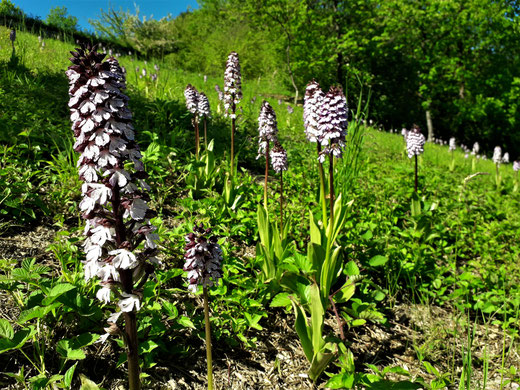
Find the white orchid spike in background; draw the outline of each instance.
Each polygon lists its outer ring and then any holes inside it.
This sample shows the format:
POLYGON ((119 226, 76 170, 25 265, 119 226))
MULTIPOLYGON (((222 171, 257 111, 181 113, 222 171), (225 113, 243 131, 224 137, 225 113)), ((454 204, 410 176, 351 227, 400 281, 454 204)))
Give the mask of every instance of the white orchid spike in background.
POLYGON ((346 99, 340 87, 331 87, 329 91, 322 100, 321 105, 318 112, 319 116, 317 139, 323 148, 319 157, 320 161, 323 162, 326 154, 330 154, 337 158, 341 158, 345 144, 345 138, 347 134, 348 120, 348 109, 346 99))
POLYGON ((500 146, 496 146, 494 149, 494 151, 492 159, 495 164, 499 165, 502 161, 502 150, 500 146))
POLYGON ((74 148, 80 155, 78 163, 80 179, 84 182, 82 186, 83 199, 79 206, 86 223, 84 249, 86 256, 84 263, 85 279, 98 278, 102 287, 96 294, 102 303, 116 302, 120 310, 110 317, 109 321, 115 323, 121 313, 136 312, 140 307, 139 295, 135 285, 144 281, 153 270, 152 263, 159 262, 155 256, 157 250, 155 228, 149 221, 155 215, 147 206, 149 188, 145 181, 146 175, 139 148, 135 141, 134 129, 131 122, 132 114, 128 108, 128 97, 122 92, 125 88, 125 78, 117 60, 112 57, 103 62, 104 54, 96 53, 95 47, 84 46, 73 53, 72 64, 66 72, 69 79, 70 107, 72 126, 76 140, 74 148))
POLYGON ((424 151, 424 145, 426 141, 425 137, 420 131, 418 127, 414 127, 413 129, 409 131, 407 137, 406 137, 408 156, 410 158, 421 155, 424 151))
POLYGON ((304 120, 305 132, 307 139, 311 142, 317 142, 318 134, 319 111, 325 95, 316 81, 313 80, 307 85, 304 99, 303 116, 304 120))
POLYGON ((276 115, 271 105, 267 101, 263 101, 258 119, 259 127, 259 147, 258 152, 257 159, 261 157, 267 157, 266 152, 269 146, 269 143, 277 141, 278 129, 277 124, 277 120, 276 115))
POLYGON ((226 64, 226 67, 224 77, 224 89, 223 98, 226 115, 232 118, 236 118, 235 109, 236 111, 236 104, 238 104, 242 98, 241 81, 241 71, 238 54, 234 51, 229 54, 226 64))

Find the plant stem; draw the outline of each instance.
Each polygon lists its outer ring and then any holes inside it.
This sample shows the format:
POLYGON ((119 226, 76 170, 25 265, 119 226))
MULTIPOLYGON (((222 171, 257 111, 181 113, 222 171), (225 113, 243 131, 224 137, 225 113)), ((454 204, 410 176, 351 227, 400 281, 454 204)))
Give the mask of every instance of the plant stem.
POLYGON ((343 325, 340 317, 333 299, 333 295, 330 295, 329 297, 336 319, 339 330, 341 340, 344 341, 345 339, 345 337, 343 329, 343 325))
MULTIPOLYGON (((323 225, 326 226, 327 224, 327 218, 325 192, 325 181, 324 174, 323 165, 320 161, 319 163, 319 167, 320 185, 320 195, 322 207, 322 217, 323 225)), ((321 144, 317 141, 317 146, 318 156, 320 155, 321 151, 321 144)))
MULTIPOLYGON (((136 315, 135 311, 124 312, 126 340, 128 368, 129 386, 129 390, 139 390, 140 386, 138 354, 138 347, 137 326, 136 315)), ((123 219, 123 214, 120 205, 121 202, 119 188, 116 184, 113 189, 113 198, 112 202, 113 216, 115 223, 116 242, 117 248, 126 240, 126 232, 123 219)), ((133 290, 133 281, 132 270, 128 269, 118 269, 124 292, 131 294, 133 290)))
POLYGON ((265 169, 264 188, 264 207, 267 213, 268 201, 267 189, 268 183, 268 179, 269 159, 269 142, 267 142, 267 145, 265 155, 265 169))
POLYGON ((234 102, 235 98, 235 94, 232 94, 232 102, 233 100, 232 107, 232 116, 231 137, 231 177, 235 176, 234 175, 234 136, 236 124, 236 120, 235 116, 236 106, 234 102))
POLYGON ((204 140, 205 148, 207 151, 207 120, 205 115, 204 117, 204 140))
POLYGON ((415 173, 414 190, 416 194, 418 190, 418 158, 416 154, 415 157, 415 173))
POLYGON ((329 154, 329 186, 330 190, 329 194, 330 200, 330 220, 331 226, 334 222, 334 192, 333 173, 334 169, 333 164, 333 154, 329 154))
POLYGON ((281 240, 283 240, 283 171, 281 171, 280 174, 280 228, 281 240))
POLYGON ((193 117, 195 129, 196 153, 196 157, 198 161, 199 158, 200 138, 199 135, 198 118, 196 113, 195 115, 194 113, 194 119, 193 117))
POLYGON ((212 390, 213 388, 212 364, 211 337, 210 321, 209 316, 208 294, 207 287, 203 285, 204 316, 205 318, 205 328, 206 342, 207 364, 208 390, 212 390))

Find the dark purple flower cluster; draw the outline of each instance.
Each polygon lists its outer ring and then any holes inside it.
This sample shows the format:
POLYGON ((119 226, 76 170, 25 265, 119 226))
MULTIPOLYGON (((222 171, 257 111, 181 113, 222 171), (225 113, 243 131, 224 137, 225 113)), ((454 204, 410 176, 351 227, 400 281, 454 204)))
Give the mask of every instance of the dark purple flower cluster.
POLYGON ((198 106, 198 115, 201 117, 208 117, 208 119, 211 115, 209 100, 205 93, 201 92, 199 95, 198 106))
POLYGON ((202 223, 194 227, 193 232, 188 234, 185 238, 186 242, 184 259, 185 257, 184 271, 188 272, 189 291, 196 292, 198 284, 206 287, 210 287, 218 284, 218 280, 222 277, 221 265, 223 260, 222 255, 222 251, 217 241, 217 236, 206 237, 211 234, 211 228, 205 229, 202 223))
POLYGON ((139 148, 135 141, 134 129, 131 122, 132 114, 128 108, 128 97, 121 91, 125 89, 125 78, 117 60, 112 57, 103 62, 104 54, 96 52, 96 46, 84 45, 72 52, 71 65, 66 72, 69 80, 69 105, 73 130, 76 141, 73 148, 80 154, 78 163, 80 179, 84 182, 82 186, 83 198, 79 205, 83 217, 86 221, 84 250, 87 256, 84 264, 85 280, 98 276, 103 287, 97 295, 101 301, 110 302, 111 291, 123 287, 122 298, 118 303, 121 311, 131 311, 140 307, 139 297, 133 291, 134 286, 122 280, 121 272, 132 275, 131 281, 137 281, 151 270, 149 262, 159 263, 155 257, 158 237, 150 220, 155 214, 147 207, 149 185, 144 180, 147 176, 144 169, 139 148))

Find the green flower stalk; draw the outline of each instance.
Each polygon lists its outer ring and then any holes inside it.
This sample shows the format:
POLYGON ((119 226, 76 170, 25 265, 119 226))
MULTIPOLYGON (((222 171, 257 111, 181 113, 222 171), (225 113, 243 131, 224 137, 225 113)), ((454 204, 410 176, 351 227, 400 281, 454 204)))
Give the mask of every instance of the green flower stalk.
POLYGON ((208 390, 213 389, 212 361, 211 340, 211 333, 209 316, 208 293, 208 287, 218 284, 218 281, 222 276, 221 266, 222 262, 222 251, 217 241, 217 236, 211 236, 208 238, 211 232, 210 228, 207 229, 202 224, 194 226, 193 232, 185 237, 186 243, 184 256, 185 260, 184 271, 188 271, 189 291, 196 292, 199 285, 203 285, 203 292, 205 323, 206 342, 208 381, 208 390))
POLYGON ((518 191, 519 183, 519 177, 520 165, 520 161, 517 160, 513 162, 513 169, 515 173, 515 181, 514 190, 512 191, 516 192, 518 191))
POLYGON ((99 278, 101 287, 96 294, 97 298, 104 303, 116 302, 119 309, 108 318, 109 326, 105 335, 100 338, 101 343, 105 341, 109 335, 121 333, 117 325, 118 318, 123 314, 125 321, 125 341, 127 349, 129 388, 135 390, 140 389, 136 313, 141 307, 140 290, 158 262, 155 256, 157 250, 155 228, 149 221, 155 214, 148 207, 149 196, 147 192, 150 188, 144 181, 147 177, 135 137, 131 113, 128 107, 128 97, 122 92, 125 88, 126 80, 117 60, 112 57, 103 62, 105 54, 96 53, 96 47, 88 44, 72 52, 71 65, 66 72, 69 79, 69 105, 73 130, 75 138, 74 151, 81 153, 78 163, 80 179, 84 182, 82 186, 83 198, 79 205, 83 217, 86 221, 84 249, 86 256, 84 263, 85 279, 99 278))

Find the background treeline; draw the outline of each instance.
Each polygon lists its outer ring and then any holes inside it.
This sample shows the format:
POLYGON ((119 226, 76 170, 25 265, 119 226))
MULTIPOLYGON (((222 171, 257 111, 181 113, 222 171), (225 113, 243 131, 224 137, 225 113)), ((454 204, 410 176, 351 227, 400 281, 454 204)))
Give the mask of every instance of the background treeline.
POLYGON ((149 57, 156 57, 185 70, 210 75, 221 75, 227 53, 235 49, 240 55, 245 79, 267 78, 273 80, 273 85, 283 85, 292 96, 301 99, 307 82, 314 77, 325 89, 332 83, 341 84, 347 93, 352 108, 362 92, 371 91, 371 118, 386 129, 399 129, 417 123, 433 137, 446 139, 453 136, 461 143, 470 145, 477 140, 488 153, 495 145, 501 145, 516 159, 520 145, 520 27, 518 18, 520 3, 508 0, 348 0, 199 0, 199 9, 159 20, 141 18, 138 11, 106 10, 91 22, 99 37, 149 57))

